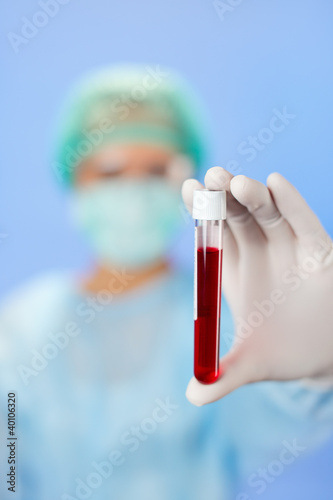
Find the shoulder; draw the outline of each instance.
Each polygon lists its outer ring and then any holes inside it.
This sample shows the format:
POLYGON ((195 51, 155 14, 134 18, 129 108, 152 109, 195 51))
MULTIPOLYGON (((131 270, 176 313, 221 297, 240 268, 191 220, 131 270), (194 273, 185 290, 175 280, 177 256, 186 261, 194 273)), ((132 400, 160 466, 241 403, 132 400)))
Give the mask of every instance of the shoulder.
POLYGON ((43 275, 39 276, 20 286, 8 294, 0 304, 0 336, 3 332, 12 334, 21 327, 27 332, 32 328, 36 328, 38 321, 56 312, 64 303, 73 290, 74 282, 73 276, 65 272, 50 272, 43 275))

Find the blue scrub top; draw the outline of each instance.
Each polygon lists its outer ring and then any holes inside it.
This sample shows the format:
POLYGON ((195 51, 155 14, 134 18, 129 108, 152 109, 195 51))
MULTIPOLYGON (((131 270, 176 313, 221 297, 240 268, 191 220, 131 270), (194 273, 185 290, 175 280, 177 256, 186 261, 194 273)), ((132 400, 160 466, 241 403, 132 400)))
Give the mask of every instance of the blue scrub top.
MULTIPOLYGON (((72 275, 48 274, 20 288, 4 302, 0 315, 0 352, 1 428, 5 430, 2 442, 6 439, 6 400, 9 390, 17 393, 18 467, 16 499, 31 500, 115 499, 160 500, 232 499, 249 500, 256 497, 261 486, 266 494, 282 465, 289 470, 315 447, 329 438, 333 424, 333 393, 329 388, 310 388, 299 382, 254 384, 241 388, 215 404, 200 408, 193 407, 185 398, 185 390, 193 371, 193 284, 190 276, 172 272, 123 294, 119 293, 126 284, 126 274, 117 273, 111 288, 96 295, 80 292, 72 275), (265 479, 261 476, 261 467, 270 467, 265 479)), ((229 338, 234 328, 227 305, 222 301, 221 339, 229 338)), ((6 448, 2 445, 0 466, 4 472, 8 469, 6 448)), ((3 482, 4 498, 14 498, 3 482)))

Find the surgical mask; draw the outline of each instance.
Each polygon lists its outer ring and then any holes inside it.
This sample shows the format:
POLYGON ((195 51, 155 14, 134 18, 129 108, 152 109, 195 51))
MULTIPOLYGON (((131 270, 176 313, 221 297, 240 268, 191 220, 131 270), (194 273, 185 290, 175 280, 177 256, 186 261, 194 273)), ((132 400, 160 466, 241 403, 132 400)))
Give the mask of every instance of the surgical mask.
POLYGON ((109 267, 122 265, 134 269, 147 266, 152 262, 162 258, 167 252, 180 221, 181 207, 180 191, 164 180, 158 179, 131 180, 121 179, 103 181, 86 187, 77 189, 73 194, 71 210, 74 222, 86 238, 99 260, 109 267))

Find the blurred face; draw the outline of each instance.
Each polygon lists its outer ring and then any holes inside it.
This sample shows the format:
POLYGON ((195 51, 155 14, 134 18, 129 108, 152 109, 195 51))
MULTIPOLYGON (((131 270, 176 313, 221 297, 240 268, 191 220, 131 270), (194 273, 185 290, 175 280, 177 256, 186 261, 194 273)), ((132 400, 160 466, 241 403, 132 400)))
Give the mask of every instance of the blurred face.
POLYGON ((76 171, 74 182, 76 187, 83 187, 95 182, 99 182, 104 180, 125 179, 160 179, 171 183, 176 187, 180 186, 184 179, 191 175, 191 169, 190 164, 184 157, 180 160, 176 152, 170 149, 149 145, 139 144, 125 144, 123 145, 113 145, 98 152, 93 156, 83 161, 76 171))
POLYGON ((77 168, 74 182, 73 199, 73 215, 78 227, 86 237, 98 261, 105 267, 123 267, 137 269, 148 267, 164 258, 181 220, 181 208, 180 187, 184 179, 191 175, 191 165, 188 159, 172 150, 152 145, 125 144, 107 147, 88 158, 77 168))

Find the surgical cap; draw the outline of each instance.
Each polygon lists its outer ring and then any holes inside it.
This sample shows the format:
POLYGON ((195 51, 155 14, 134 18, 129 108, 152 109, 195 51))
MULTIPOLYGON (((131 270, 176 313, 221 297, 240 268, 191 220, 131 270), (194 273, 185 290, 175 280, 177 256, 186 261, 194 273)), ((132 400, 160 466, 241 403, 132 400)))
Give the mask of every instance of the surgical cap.
POLYGON ((192 89, 180 76, 167 69, 149 65, 145 66, 126 66, 106 68, 86 77, 73 88, 64 104, 58 123, 53 168, 59 178, 67 184, 72 184, 74 170, 84 159, 91 156, 99 149, 113 143, 146 143, 168 147, 188 156, 196 167, 201 164, 205 154, 207 140, 204 113, 199 101, 192 89))

